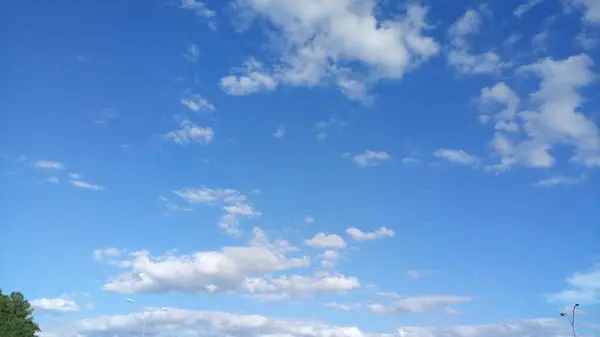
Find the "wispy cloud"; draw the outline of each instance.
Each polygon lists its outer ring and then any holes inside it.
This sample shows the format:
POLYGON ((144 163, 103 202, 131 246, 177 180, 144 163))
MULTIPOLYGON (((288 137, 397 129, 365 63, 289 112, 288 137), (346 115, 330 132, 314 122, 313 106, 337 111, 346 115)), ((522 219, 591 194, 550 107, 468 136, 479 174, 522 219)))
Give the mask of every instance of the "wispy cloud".
POLYGON ((78 180, 72 180, 68 183, 75 187, 85 189, 93 190, 98 191, 106 189, 102 186, 93 184, 78 180))
POLYGON ((43 160, 41 161, 36 161, 33 165, 38 168, 48 169, 57 170, 62 170, 64 167, 63 163, 56 161, 47 161, 43 160))

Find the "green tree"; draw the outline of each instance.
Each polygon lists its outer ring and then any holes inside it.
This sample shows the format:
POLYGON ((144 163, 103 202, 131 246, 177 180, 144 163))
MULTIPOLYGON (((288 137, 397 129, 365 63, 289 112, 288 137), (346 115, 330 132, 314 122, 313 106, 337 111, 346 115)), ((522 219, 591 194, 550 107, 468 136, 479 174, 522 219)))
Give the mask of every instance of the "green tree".
POLYGON ((0 336, 5 337, 32 337, 36 336, 36 332, 40 331, 38 324, 34 322, 33 315, 33 309, 29 303, 20 292, 13 292, 9 295, 3 294, 0 288, 0 336))

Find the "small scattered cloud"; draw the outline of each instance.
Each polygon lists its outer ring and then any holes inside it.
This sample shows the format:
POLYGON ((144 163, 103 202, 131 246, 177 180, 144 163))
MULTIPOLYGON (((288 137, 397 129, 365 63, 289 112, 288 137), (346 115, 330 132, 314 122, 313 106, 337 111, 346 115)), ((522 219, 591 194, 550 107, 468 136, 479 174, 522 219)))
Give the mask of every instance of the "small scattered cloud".
POLYGON ((433 272, 428 270, 408 270, 406 273, 407 276, 413 279, 417 279, 433 274, 433 272))
POLYGON ((373 240, 378 238, 389 237, 394 237, 395 235, 394 231, 385 227, 381 227, 375 231, 366 233, 357 228, 350 228, 346 229, 346 233, 355 240, 360 241, 364 241, 373 240))
POLYGON ((464 165, 476 165, 480 159, 473 155, 468 154, 465 150, 455 149, 442 148, 434 151, 433 155, 439 158, 441 158, 454 163, 464 165))
POLYGON ((188 109, 194 112, 198 112, 204 110, 212 111, 216 110, 215 106, 206 99, 199 94, 188 91, 182 96, 180 100, 181 104, 185 106, 188 109))
POLYGON ((360 309, 364 307, 365 306, 361 303, 345 303, 331 302, 327 302, 322 304, 322 306, 329 308, 331 308, 344 311, 352 311, 360 309))
POLYGON ((316 137, 319 140, 324 140, 328 138, 332 133, 338 134, 342 134, 345 128, 349 125, 348 121, 335 117, 331 117, 329 120, 317 122, 315 125, 316 137))
POLYGON ((43 160, 41 161, 37 161, 32 165, 35 167, 45 169, 58 170, 62 170, 64 167, 63 163, 56 161, 49 161, 43 160))
POLYGON ((46 179, 49 182, 54 184, 58 184, 60 181, 58 177, 52 176, 54 177, 50 177, 46 179))
POLYGON ((449 307, 445 308, 445 310, 446 314, 453 315, 457 315, 461 314, 461 312, 457 310, 450 307, 449 307))
POLYGON ((89 183, 84 181, 78 180, 72 180, 68 183, 75 187, 85 189, 97 191, 103 190, 106 189, 102 186, 89 183))
POLYGON ((341 249, 346 247, 347 245, 344 239, 340 235, 332 234, 328 235, 322 232, 317 234, 311 239, 305 241, 305 245, 315 248, 324 248, 341 249))
POLYGON ((231 75, 223 77, 220 81, 220 86, 227 94, 239 96, 262 91, 273 91, 277 86, 277 81, 270 75, 264 71, 262 63, 253 58, 249 58, 245 63, 244 66, 239 69, 234 70, 235 73, 240 75, 231 75))
POLYGON ((580 184, 584 179, 581 177, 577 178, 562 176, 556 176, 549 178, 540 180, 534 183, 533 186, 538 187, 543 187, 566 186, 571 186, 580 184))
POLYGON ((402 163, 407 164, 419 164, 420 162, 420 160, 419 159, 415 157, 409 156, 410 157, 405 157, 401 159, 402 163))
POLYGON ((113 109, 105 109, 96 114, 94 118, 94 123, 100 125, 105 126, 110 124, 111 122, 120 118, 120 115, 117 110, 113 109))
POLYGON ((274 131, 273 135, 275 138, 281 138, 285 136, 286 130, 284 125, 279 125, 275 132, 274 131))
POLYGON ((360 167, 372 167, 381 165, 381 164, 389 161, 391 157, 387 152, 381 151, 374 151, 369 149, 362 153, 352 156, 351 159, 354 163, 360 167))
POLYGON ((211 127, 201 127, 186 119, 180 123, 180 128, 176 130, 167 133, 165 136, 166 139, 174 142, 180 145, 187 145, 193 143, 207 144, 213 141, 215 134, 211 127))
POLYGON ((311 216, 307 216, 309 215, 305 216, 304 221, 305 223, 310 224, 314 223, 315 219, 311 216))
POLYGON ((82 174, 78 173, 77 173, 72 172, 68 173, 69 178, 74 180, 78 180, 82 178, 82 174))
POLYGON ((529 11, 539 4, 545 0, 530 0, 520 5, 515 9, 514 14, 517 17, 521 17, 521 16, 529 11))
POLYGON ((197 61, 199 57, 199 49, 197 45, 193 43, 189 43, 186 49, 182 54, 185 59, 189 62, 193 62, 192 63, 197 61))

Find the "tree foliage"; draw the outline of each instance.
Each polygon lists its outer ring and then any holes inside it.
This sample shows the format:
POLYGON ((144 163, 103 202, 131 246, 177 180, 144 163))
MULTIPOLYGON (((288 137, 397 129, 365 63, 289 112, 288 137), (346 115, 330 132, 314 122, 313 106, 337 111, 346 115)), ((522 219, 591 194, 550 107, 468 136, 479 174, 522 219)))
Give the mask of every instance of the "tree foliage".
POLYGON ((36 336, 36 332, 40 331, 39 325, 35 323, 33 317, 33 309, 29 303, 20 292, 13 292, 9 295, 7 294, 3 294, 0 288, 0 336, 5 337, 32 337, 36 336))

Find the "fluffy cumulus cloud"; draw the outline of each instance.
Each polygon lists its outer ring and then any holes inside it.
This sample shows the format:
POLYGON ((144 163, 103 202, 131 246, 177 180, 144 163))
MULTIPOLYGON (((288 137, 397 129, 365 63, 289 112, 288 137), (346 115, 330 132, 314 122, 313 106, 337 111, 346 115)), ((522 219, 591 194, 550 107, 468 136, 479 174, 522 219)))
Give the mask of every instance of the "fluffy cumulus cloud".
MULTIPOLYGON (((104 290, 120 293, 155 293, 173 291, 189 293, 213 293, 232 292, 263 301, 279 300, 316 295, 324 293, 344 293, 360 286, 359 280, 355 277, 349 277, 339 274, 319 273, 312 275, 282 275, 277 273, 309 266, 310 260, 307 256, 289 256, 298 250, 283 239, 273 240, 269 239, 265 232, 258 228, 254 228, 250 246, 226 247, 219 251, 205 251, 187 255, 175 255, 171 253, 160 256, 152 256, 148 251, 138 251, 123 255, 122 252, 113 248, 95 250, 94 255, 95 259, 116 267, 131 269, 118 274, 104 285, 104 290)), ((333 262, 334 258, 328 255, 327 259, 333 262)))
POLYGON ((315 0, 303 1, 271 0, 237 0, 235 8, 246 17, 267 21, 274 30, 268 33, 273 37, 273 48, 277 53, 277 58, 280 62, 267 67, 252 59, 241 69, 234 70, 234 74, 224 77, 221 81, 221 86, 226 92, 237 95, 252 92, 273 90, 280 84, 296 86, 311 86, 330 83, 337 85, 343 93, 351 99, 368 101, 370 97, 366 92, 369 85, 383 78, 401 78, 409 68, 416 66, 438 52, 439 46, 432 38, 422 34, 429 26, 426 21, 427 9, 415 4, 408 6, 402 15, 393 15, 394 19, 381 20, 376 15, 378 4, 375 0, 345 0, 324 2, 315 0), (352 62, 361 63, 366 72, 358 73, 347 65, 352 62))
POLYGON ((495 133, 491 144, 496 156, 500 158, 500 163, 487 167, 493 170, 506 170, 517 164, 537 168, 544 168, 554 166, 556 160, 550 151, 559 146, 571 147, 574 152, 568 161, 589 167, 600 167, 600 134, 595 124, 579 110, 582 100, 579 90, 593 82, 594 75, 591 69, 593 62, 589 56, 582 54, 562 60, 547 58, 530 65, 522 66, 519 70, 522 75, 532 74, 540 78, 539 89, 529 95, 529 103, 524 107, 514 91, 504 83, 500 83, 490 88, 484 88, 481 93, 481 100, 484 104, 495 103, 498 111, 491 114, 489 109, 486 113, 495 121, 495 133))
POLYGON ((336 234, 326 234, 321 232, 317 234, 312 238, 305 241, 305 245, 315 248, 324 248, 341 249, 346 247, 347 245, 344 239, 340 236, 336 234))
POLYGON ((78 312, 80 309, 79 305, 74 301, 66 298, 59 297, 57 298, 50 298, 52 299, 45 298, 35 299, 30 302, 36 313, 61 313, 78 312))
MULTIPOLYGON (((79 320, 67 324, 44 327, 43 337, 74 336, 86 336, 109 337, 117 336, 128 337, 138 336, 144 324, 147 335, 160 337, 177 336, 195 337, 208 336, 239 336, 256 337, 260 336, 315 337, 400 337, 404 335, 398 330, 385 333, 376 333, 363 331, 354 326, 337 326, 311 320, 297 320, 254 315, 245 315, 212 311, 195 311, 169 307, 164 310, 157 308, 148 308, 144 313, 140 312, 123 315, 101 316, 79 320)), ((422 337, 518 337, 527 336, 536 337, 549 336, 566 337, 570 336, 570 330, 563 322, 556 319, 528 319, 530 320, 512 321, 483 325, 465 325, 442 328, 433 328, 414 326, 405 326, 411 336, 422 337)))
POLYGON ((358 241, 362 241, 373 240, 378 238, 387 237, 394 237, 395 235, 394 231, 386 227, 382 227, 372 232, 364 232, 357 228, 350 228, 346 229, 346 233, 353 239, 358 241))

